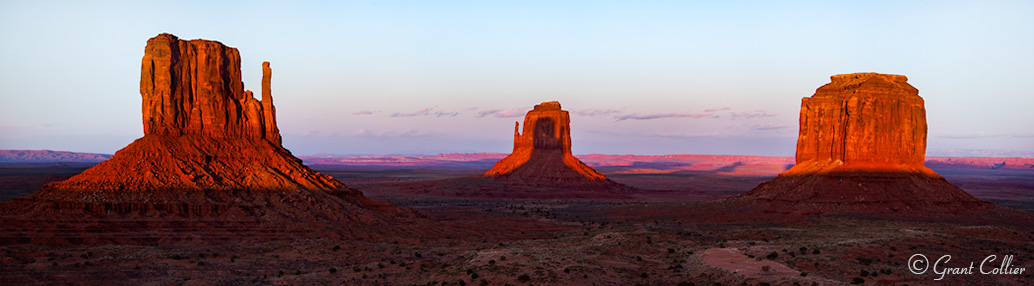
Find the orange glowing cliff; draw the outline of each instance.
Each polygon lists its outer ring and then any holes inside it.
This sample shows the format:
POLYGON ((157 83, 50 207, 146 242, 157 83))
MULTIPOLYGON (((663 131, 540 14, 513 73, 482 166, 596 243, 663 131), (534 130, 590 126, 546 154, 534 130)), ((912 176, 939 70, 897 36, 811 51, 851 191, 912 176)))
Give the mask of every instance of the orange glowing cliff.
POLYGON ((413 211, 366 199, 360 191, 352 190, 330 177, 311 170, 282 146, 270 92, 271 71, 268 62, 263 64, 262 101, 258 100, 242 86, 239 51, 215 41, 199 40, 183 41, 169 34, 161 34, 147 41, 141 68, 140 90, 142 102, 144 136, 117 152, 109 159, 66 180, 47 184, 40 191, 4 204, 0 208, 0 219, 6 230, 0 236, 0 244, 17 243, 65 244, 80 241, 137 243, 141 242, 190 240, 259 239, 281 235, 292 236, 315 232, 324 237, 357 237, 365 234, 343 225, 386 224, 385 219, 415 216, 413 211), (49 227, 55 223, 64 225, 65 230, 49 227), (97 232, 85 229, 104 228, 111 231, 97 232), (180 233, 184 229, 191 229, 191 233, 180 233))
POLYGON ((555 101, 541 103, 527 113, 524 122, 523 135, 519 131, 520 123, 516 124, 514 132, 514 148, 512 153, 494 165, 484 176, 500 178, 512 178, 532 182, 558 182, 585 179, 596 181, 603 181, 608 180, 605 176, 574 157, 571 152, 570 121, 569 113, 561 108, 560 103, 555 101))
POLYGON ((992 204, 977 199, 950 183, 923 164, 925 156, 927 128, 924 103, 917 89, 908 84, 906 76, 872 73, 857 73, 831 76, 831 82, 819 88, 812 97, 802 99, 800 126, 795 165, 772 180, 758 186, 740 197, 762 205, 770 212, 813 214, 846 212, 861 213, 946 213, 990 208, 992 204))

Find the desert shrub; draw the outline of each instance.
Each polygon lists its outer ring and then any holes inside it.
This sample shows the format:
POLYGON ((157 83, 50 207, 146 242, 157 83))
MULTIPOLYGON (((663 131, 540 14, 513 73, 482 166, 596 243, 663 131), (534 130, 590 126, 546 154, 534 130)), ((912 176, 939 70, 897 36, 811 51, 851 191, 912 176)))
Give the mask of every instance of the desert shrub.
POLYGON ((862 284, 866 281, 862 278, 860 277, 856 277, 852 279, 852 284, 862 284))
POLYGON ((526 282, 530 281, 531 278, 529 274, 526 273, 519 275, 517 278, 518 281, 522 282, 526 282))
POLYGON ((342 248, 338 245, 336 245, 331 249, 334 251, 340 250, 342 248))
POLYGON ((871 264, 872 264, 873 260, 869 258, 861 257, 857 257, 856 260, 860 262, 862 265, 866 265, 867 266, 871 264))
POLYGON ((332 267, 328 269, 329 273, 333 274, 337 272, 338 270, 336 268, 332 267))
POLYGON ((778 253, 776 252, 772 252, 766 256, 767 259, 772 260, 773 260, 779 257, 778 253))
POLYGON ((771 267, 769 265, 765 265, 761 267, 761 268, 763 272, 767 272, 770 271, 771 267))
POLYGON ((691 282, 683 281, 680 282, 676 285, 679 286, 695 286, 695 284, 691 282))

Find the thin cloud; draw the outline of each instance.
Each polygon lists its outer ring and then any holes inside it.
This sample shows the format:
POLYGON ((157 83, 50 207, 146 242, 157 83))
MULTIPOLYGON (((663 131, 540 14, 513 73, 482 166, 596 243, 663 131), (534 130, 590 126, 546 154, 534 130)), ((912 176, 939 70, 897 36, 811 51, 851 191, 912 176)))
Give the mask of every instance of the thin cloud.
POLYGON ((706 112, 716 112, 722 110, 729 110, 732 108, 728 107, 721 107, 719 108, 710 108, 703 111, 706 112))
POLYGON ((577 115, 582 116, 603 116, 620 113, 622 112, 620 110, 608 109, 602 110, 604 109, 584 109, 573 112, 577 115))
POLYGON ((495 117, 502 118, 506 118, 519 117, 524 116, 527 112, 531 110, 531 108, 518 108, 516 109, 502 110, 496 109, 490 110, 486 110, 478 112, 478 118, 482 118, 491 115, 495 117))
POLYGON ((349 136, 370 137, 428 137, 436 135, 432 132, 428 131, 422 131, 414 129, 407 129, 400 131, 390 131, 378 132, 376 133, 364 128, 348 134, 349 136))
POLYGON ((422 116, 426 116, 430 114, 430 111, 434 108, 424 108, 412 113, 394 113, 389 117, 409 117, 422 116))
POLYGON ((713 113, 680 113, 648 114, 640 114, 634 113, 627 115, 615 116, 616 121, 631 120, 629 119, 638 120, 645 120, 665 118, 692 118, 696 119, 703 118, 718 118, 719 116, 713 113))
POLYGON ((748 112, 734 113, 730 116, 733 120, 738 119, 757 118, 762 117, 770 117, 777 116, 777 113, 768 113, 763 110, 757 110, 756 111, 748 112))
POLYGON ((981 132, 961 133, 951 134, 936 136, 940 138, 953 139, 970 139, 989 138, 993 138, 1004 137, 1003 135, 991 134, 986 134, 985 132, 979 131, 981 132))
POLYGON ((757 124, 750 127, 750 129, 755 130, 772 130, 785 129, 790 128, 790 125, 782 124, 767 123, 763 124, 757 124))
POLYGON ((423 116, 446 117, 454 117, 460 114, 457 112, 452 112, 436 111, 432 112, 434 108, 423 108, 411 113, 399 113, 397 112, 390 115, 390 117, 410 117, 423 116))
POLYGON ((351 136, 367 136, 372 135, 372 131, 371 133, 368 129, 363 128, 349 134, 351 136))
POLYGON ((353 113, 353 115, 372 115, 373 113, 372 111, 368 111, 364 110, 365 111, 358 111, 353 113))
POLYGON ((722 137, 717 133, 713 132, 707 133, 698 133, 676 132, 659 132, 652 135, 658 137, 681 138, 691 138, 712 137, 722 137))

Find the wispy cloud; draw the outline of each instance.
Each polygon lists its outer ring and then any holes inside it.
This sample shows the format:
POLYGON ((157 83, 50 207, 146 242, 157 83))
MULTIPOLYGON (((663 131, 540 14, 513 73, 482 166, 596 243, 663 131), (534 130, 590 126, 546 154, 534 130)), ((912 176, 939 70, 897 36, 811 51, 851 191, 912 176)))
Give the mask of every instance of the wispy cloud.
POLYGON ((665 118, 692 118, 696 119, 703 118, 718 118, 719 116, 713 113, 668 113, 644 114, 640 114, 634 113, 632 114, 616 116, 615 115, 616 121, 631 120, 629 119, 638 120, 645 120, 665 118))
POLYGON ((390 115, 390 117, 410 117, 423 116, 446 117, 454 117, 460 114, 458 112, 451 112, 437 111, 433 111, 433 108, 423 108, 411 113, 399 113, 397 112, 390 115))
POLYGON ((709 137, 721 137, 718 133, 713 132, 705 133, 699 133, 677 132, 660 132, 652 135, 658 137, 682 138, 688 138, 709 137))
POLYGON ((430 114, 430 111, 434 108, 423 108, 415 112, 409 113, 399 113, 397 112, 390 115, 390 117, 409 117, 422 116, 426 116, 430 114))
POLYGON ((395 131, 373 132, 369 130, 364 128, 348 134, 349 136, 370 137, 428 137, 436 135, 432 132, 428 131, 423 131, 412 129, 407 129, 400 131, 395 131))
POLYGON ((373 113, 372 111, 368 111, 364 110, 365 111, 361 111, 353 112, 353 115, 372 115, 373 113))
POLYGON ((706 112, 716 112, 722 110, 729 110, 732 108, 728 107, 721 107, 719 108, 710 108, 703 111, 706 112))
POLYGON ((756 110, 754 111, 748 112, 732 113, 731 117, 733 120, 738 119, 754 118, 763 117, 773 117, 779 115, 776 113, 768 113, 763 110, 756 110))
POLYGON ((525 115, 532 108, 518 108, 516 109, 500 110, 498 109, 486 110, 478 112, 478 118, 482 118, 491 115, 495 117, 504 118, 520 117, 525 115))
POLYGON ((368 129, 363 128, 349 134, 351 136, 367 136, 372 135, 372 131, 371 133, 368 129))
POLYGON ((621 110, 609 109, 584 109, 573 112, 577 115, 582 116, 604 116, 608 115, 621 113, 621 110))
POLYGON ((750 126, 750 129, 755 130, 774 130, 790 128, 791 127, 790 125, 782 124, 769 123, 765 123, 763 124, 758 124, 750 126))

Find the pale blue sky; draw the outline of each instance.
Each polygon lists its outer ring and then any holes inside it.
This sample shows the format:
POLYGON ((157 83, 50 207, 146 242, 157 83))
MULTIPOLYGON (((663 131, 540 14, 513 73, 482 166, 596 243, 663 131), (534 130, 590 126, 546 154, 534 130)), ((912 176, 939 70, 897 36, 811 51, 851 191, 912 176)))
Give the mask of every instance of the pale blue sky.
POLYGON ((397 1, 297 2, 166 1, 162 3, 51 1, 0 1, 0 149, 44 149, 112 153, 142 135, 138 82, 141 56, 147 39, 165 31, 186 39, 214 39, 241 50, 246 89, 259 90, 261 61, 270 61, 273 69, 273 92, 285 146, 297 154, 398 154, 454 152, 508 152, 512 147, 513 116, 541 101, 558 100, 572 113, 573 152, 620 154, 728 154, 793 155, 800 101, 829 80, 829 75, 858 72, 905 74, 927 102, 930 149, 989 149, 1034 152, 1034 1, 631 1, 397 1))

